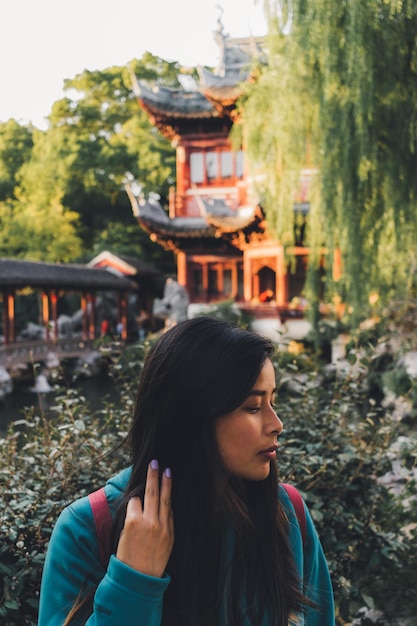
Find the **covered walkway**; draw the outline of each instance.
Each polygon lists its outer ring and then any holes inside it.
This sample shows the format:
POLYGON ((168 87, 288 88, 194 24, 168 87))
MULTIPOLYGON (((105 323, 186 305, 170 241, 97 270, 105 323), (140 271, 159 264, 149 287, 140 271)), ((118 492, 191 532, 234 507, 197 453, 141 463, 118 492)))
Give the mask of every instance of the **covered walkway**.
POLYGON ((48 351, 48 346, 52 345, 66 356, 74 352, 85 350, 86 346, 99 335, 95 312, 96 297, 99 292, 114 292, 117 300, 117 321, 122 323, 122 338, 126 340, 127 318, 127 294, 138 287, 126 278, 102 269, 95 269, 79 265, 43 263, 11 259, 0 259, 0 287, 2 310, 2 324, 3 346, 0 350, 0 363, 7 367, 6 362, 17 360, 40 360, 43 353, 48 351), (16 317, 15 312, 16 296, 30 288, 40 293, 40 321, 44 329, 44 339, 36 342, 25 342, 17 341, 16 332, 16 317), (81 335, 76 339, 62 341, 59 336, 57 311, 59 299, 69 292, 79 293, 81 313, 81 335))

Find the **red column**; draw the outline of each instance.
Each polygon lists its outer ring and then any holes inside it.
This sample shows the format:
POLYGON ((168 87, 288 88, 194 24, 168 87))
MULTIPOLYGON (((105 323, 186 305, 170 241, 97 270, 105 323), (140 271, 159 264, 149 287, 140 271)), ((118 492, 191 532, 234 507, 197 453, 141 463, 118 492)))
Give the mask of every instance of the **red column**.
POLYGON ((45 328, 45 333, 46 339, 48 342, 50 338, 49 325, 49 296, 47 292, 43 292, 41 295, 42 313, 42 321, 45 328))
POLYGON ((95 338, 95 296, 91 294, 86 294, 87 308, 87 333, 89 339, 94 340, 95 338))
POLYGON ((177 280, 180 285, 187 288, 190 292, 189 286, 187 283, 187 258, 184 252, 180 251, 177 255, 177 280))
POLYGON ((244 301, 250 303, 254 295, 252 289, 252 261, 250 257, 244 252, 243 261, 243 295, 244 301))
POLYGON ((202 266, 202 299, 206 302, 210 301, 209 300, 209 285, 208 274, 209 276, 208 267, 208 263, 203 261, 202 266))
POLYGON ((3 291, 3 326, 4 342, 6 345, 10 343, 15 341, 15 318, 15 296, 14 291, 10 291, 7 289, 3 291))
POLYGON ((276 302, 277 306, 283 306, 287 303, 288 297, 288 278, 287 269, 284 262, 284 257, 283 248, 280 246, 276 253, 276 302))
POLYGON ((128 339, 127 338, 127 295, 128 294, 124 293, 122 295, 120 305, 121 303, 121 321, 123 325, 123 327, 121 337, 124 340, 128 339))
POLYGON ((87 308, 87 303, 86 296, 83 294, 81 297, 80 306, 81 304, 82 316, 82 336, 83 340, 87 340, 88 338, 88 329, 87 308))
POLYGON ((58 297, 56 291, 53 291, 50 296, 51 308, 51 312, 54 330, 54 333, 55 341, 58 341, 58 336, 59 334, 57 320, 57 303, 58 297))
POLYGON ((232 265, 232 294, 233 299, 236 299, 238 295, 238 267, 237 262, 233 262, 232 265))

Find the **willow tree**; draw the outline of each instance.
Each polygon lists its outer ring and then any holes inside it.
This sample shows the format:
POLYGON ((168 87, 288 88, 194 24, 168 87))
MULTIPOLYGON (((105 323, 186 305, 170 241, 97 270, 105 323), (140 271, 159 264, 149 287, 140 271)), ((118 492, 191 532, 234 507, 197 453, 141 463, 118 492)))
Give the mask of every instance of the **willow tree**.
POLYGON ((395 294, 403 296, 416 286, 417 192, 417 4, 411 0, 267 0, 265 8, 269 24, 267 64, 259 69, 257 80, 249 87, 241 103, 243 137, 252 167, 262 172, 260 191, 269 221, 284 244, 292 242, 297 218, 293 208, 301 170, 306 167, 315 172, 310 193, 307 240, 312 250, 310 267, 314 270, 320 259, 320 249, 326 251, 326 290, 328 299, 335 295, 344 299, 357 320, 366 312, 370 294, 375 291, 382 302, 395 294), (334 252, 341 254, 343 274, 337 282, 331 279, 334 252))

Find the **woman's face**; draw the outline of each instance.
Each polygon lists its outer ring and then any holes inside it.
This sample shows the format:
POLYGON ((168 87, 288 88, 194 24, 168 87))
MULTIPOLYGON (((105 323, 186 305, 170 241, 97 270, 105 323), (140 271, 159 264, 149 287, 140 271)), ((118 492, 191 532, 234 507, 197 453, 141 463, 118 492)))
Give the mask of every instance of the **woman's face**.
POLYGON ((227 471, 234 476, 250 480, 263 480, 269 475, 271 463, 276 460, 277 439, 283 428, 282 422, 275 412, 273 404, 276 390, 275 374, 272 362, 268 359, 265 363, 255 384, 246 400, 234 411, 218 418, 215 427, 215 433, 221 457, 227 471))

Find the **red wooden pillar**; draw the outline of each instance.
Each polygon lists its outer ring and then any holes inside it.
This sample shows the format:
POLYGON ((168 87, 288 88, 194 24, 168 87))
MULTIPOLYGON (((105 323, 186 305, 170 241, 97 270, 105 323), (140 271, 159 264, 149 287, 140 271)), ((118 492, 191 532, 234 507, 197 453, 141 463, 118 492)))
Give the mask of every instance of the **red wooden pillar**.
POLYGON ((219 263, 217 267, 217 289, 219 294, 223 294, 224 290, 224 263, 219 263))
POLYGON ((253 285, 252 292, 252 296, 256 298, 259 298, 260 292, 260 285, 259 276, 258 272, 254 273, 253 273, 252 277, 253 285))
POLYGON ((337 282, 341 279, 342 275, 342 257, 340 248, 336 248, 334 251, 333 258, 333 280, 337 282))
POLYGON ((233 299, 237 299, 238 293, 238 264, 239 263, 236 262, 232 263, 232 277, 231 275, 232 283, 232 291, 231 296, 232 294, 233 299))
POLYGON ((252 282, 252 261, 250 257, 245 253, 243 261, 244 265, 243 274, 244 274, 243 279, 244 284, 243 285, 243 296, 245 302, 249 302, 253 299, 252 282))
POLYGON ((53 320, 54 335, 55 341, 58 341, 59 335, 58 325, 57 320, 57 306, 58 296, 56 291, 53 291, 50 295, 51 308, 52 322, 53 320))
POLYGON ((94 340, 95 338, 95 296, 92 294, 87 294, 86 297, 87 322, 86 326, 87 334, 89 339, 94 340))
POLYGON ((122 330, 121 337, 125 342, 127 338, 127 296, 126 292, 125 292, 121 294, 120 304, 121 310, 121 322, 123 325, 122 330))
POLYGON ((207 262, 203 262, 202 267, 202 299, 206 302, 210 301, 209 300, 209 280, 208 278, 209 274, 208 269, 208 264, 207 262))
POLYGON ((42 322, 44 326, 45 330, 45 337, 48 342, 50 338, 49 321, 49 294, 46 292, 42 292, 41 296, 42 318, 42 322))
POLYGON ((120 338, 126 341, 127 337, 127 294, 119 292, 117 294, 117 322, 120 322, 122 324, 122 328, 120 338))
POLYGON ((6 288, 3 292, 3 325, 4 343, 7 345, 15 341, 15 295, 14 291, 11 291, 6 288))
POLYGON ((15 342, 16 338, 15 319, 15 293, 14 291, 8 294, 7 305, 9 324, 9 338, 11 343, 15 342))
POLYGON ((82 312, 82 336, 83 340, 87 340, 88 338, 88 331, 87 306, 87 302, 85 294, 82 294, 80 301, 80 304, 82 312))
POLYGON ((277 306, 284 306, 288 300, 288 274, 287 269, 284 262, 284 256, 282 247, 276 252, 276 295, 275 297, 277 306))
POLYGON ((189 286, 187 283, 187 258, 184 252, 180 251, 177 255, 177 278, 178 284, 186 288, 190 292, 189 286))

